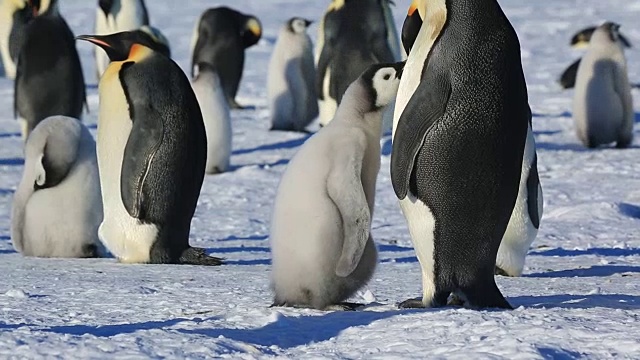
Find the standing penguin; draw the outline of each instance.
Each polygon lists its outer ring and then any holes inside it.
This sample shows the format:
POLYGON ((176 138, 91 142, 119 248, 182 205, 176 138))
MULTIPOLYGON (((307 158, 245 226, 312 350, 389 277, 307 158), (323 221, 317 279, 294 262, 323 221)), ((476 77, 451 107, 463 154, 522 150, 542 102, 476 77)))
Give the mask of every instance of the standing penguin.
POLYGON ((98 125, 97 152, 104 207, 104 219, 99 230, 100 239, 120 261, 128 263, 173 263, 203 265, 220 265, 220 259, 206 256, 204 249, 190 247, 188 242, 191 224, 204 176, 207 143, 201 112, 188 80, 177 64, 167 57, 152 50, 147 38, 136 32, 123 32, 104 36, 81 36, 77 39, 90 41, 104 49, 112 62, 103 75, 99 85, 100 111, 98 125))
POLYGON ((619 37, 619 25, 611 22, 606 22, 595 31, 591 38, 588 51, 583 58, 578 69, 573 104, 573 115, 576 126, 577 136, 585 146, 591 148, 615 142, 618 148, 625 148, 632 144, 633 136, 634 111, 630 85, 628 78, 626 61, 619 37))
POLYGON ((320 25, 317 61, 316 89, 319 99, 320 125, 324 126, 331 121, 346 89, 370 64, 395 62, 401 56, 393 52, 394 46, 390 45, 389 40, 390 27, 394 25, 388 21, 387 9, 389 0, 364 0, 356 1, 334 0, 330 5, 320 25))
POLYGON ((229 109, 220 80, 220 78, 216 70, 206 63, 197 64, 197 73, 192 84, 193 89, 201 109, 207 138, 207 157, 205 171, 208 174, 215 174, 228 171, 229 167, 232 147, 232 129, 229 109))
POLYGON ((14 109, 21 122, 24 140, 38 123, 49 116, 62 115, 80 119, 86 99, 84 77, 73 34, 71 30, 59 12, 57 0, 30 0, 30 4, 39 15, 29 22, 25 29, 24 41, 19 53, 14 95, 14 109))
MULTIPOLYGON (((281 180, 276 197, 271 228, 272 272, 272 287, 275 293, 274 306, 305 306, 322 309, 339 304, 351 296, 369 280, 375 269, 377 254, 371 235, 371 221, 374 209, 376 180, 380 165, 380 141, 383 109, 394 99, 399 84, 403 63, 395 64, 379 64, 369 67, 348 89, 333 121, 308 140, 291 160, 281 180)), ((350 304, 340 304, 349 309, 350 304)))
POLYGON ((245 49, 254 45, 261 39, 262 29, 260 22, 255 16, 243 14, 228 7, 218 7, 209 9, 202 14, 195 27, 192 39, 192 76, 194 75, 193 68, 198 64, 207 63, 217 70, 228 102, 231 108, 238 109, 243 108, 235 100, 244 67, 245 49))
POLYGON ((27 0, 0 0, 0 48, 1 62, 4 68, 5 76, 10 79, 15 79, 17 57, 24 38, 24 30, 26 25, 33 17, 32 13, 33 11, 27 0))
POLYGON ((280 31, 269 66, 267 83, 267 87, 271 116, 272 130, 303 131, 318 115, 318 109, 317 96, 315 90, 315 66, 313 61, 312 42, 306 31, 311 21, 294 17, 287 22, 280 31))
POLYGON ((411 236, 422 269, 423 295, 421 299, 411 299, 401 303, 400 307, 420 307, 443 306, 452 292, 459 294, 472 307, 512 308, 495 284, 494 273, 497 253, 517 200, 528 126, 531 116, 521 61, 518 37, 496 0, 421 0, 414 4, 424 22, 414 39, 396 100, 391 167, 392 184, 408 223, 411 236))
MULTIPOLYGON (((496 261, 496 274, 516 277, 521 275, 525 264, 525 259, 529 249, 537 235, 543 210, 543 194, 539 179, 537 167, 537 158, 534 134, 530 123, 528 127, 519 187, 518 198, 515 205, 507 228, 501 242, 496 261)), ((402 28, 402 40, 405 51, 409 54, 422 25, 423 21, 417 8, 419 1, 413 1, 402 28)))
MULTIPOLYGON (((149 25, 149 18, 146 6, 144 0, 99 0, 96 14, 95 33, 99 35, 103 35, 126 31, 130 31, 141 28, 142 26, 149 25)), ((97 79, 101 76, 109 65, 109 58, 96 46, 95 52, 97 79)))
POLYGON ((43 120, 34 130, 25 145, 25 164, 23 177, 16 191, 13 203, 11 235, 14 248, 25 256, 48 257, 97 257, 103 252, 98 237, 98 228, 103 217, 100 187, 94 140, 87 128, 75 119, 62 116, 55 116, 43 120))

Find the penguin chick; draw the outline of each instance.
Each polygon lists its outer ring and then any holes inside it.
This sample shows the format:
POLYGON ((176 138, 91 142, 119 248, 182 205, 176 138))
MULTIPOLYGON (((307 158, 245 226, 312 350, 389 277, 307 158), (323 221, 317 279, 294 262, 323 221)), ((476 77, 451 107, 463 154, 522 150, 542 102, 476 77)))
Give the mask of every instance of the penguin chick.
POLYGON ((204 178, 207 142, 201 111, 188 79, 175 62, 151 49, 148 39, 137 32, 122 32, 104 36, 81 36, 77 39, 91 41, 105 50, 111 61, 99 84, 100 111, 98 123, 97 151, 105 215, 99 230, 100 239, 121 262, 131 263, 221 265, 221 259, 207 256, 204 249, 189 246, 190 227, 204 178))
POLYGON ((281 29, 270 61, 268 74, 267 85, 271 116, 272 130, 298 131, 304 132, 306 127, 318 116, 318 110, 317 95, 315 89, 315 66, 313 60, 312 42, 306 30, 312 21, 293 17, 281 29))
POLYGON ((281 180, 276 197, 271 228, 272 272, 272 288, 275 293, 274 306, 298 306, 322 309, 343 302, 369 281, 375 269, 377 254, 370 230, 374 204, 376 180, 380 165, 380 141, 383 109, 395 99, 403 64, 394 64, 379 64, 369 67, 347 90, 332 122, 309 139, 292 159, 281 180))
POLYGON ((215 174, 228 171, 229 167, 232 147, 232 129, 229 108, 221 85, 220 78, 215 69, 206 63, 198 64, 197 70, 197 74, 192 83, 193 89, 201 109, 207 138, 207 158, 205 172, 208 174, 215 174))
POLYGON ((15 249, 25 256, 46 257, 99 257, 104 251, 98 239, 98 228, 103 216, 95 143, 87 128, 75 119, 62 116, 54 116, 43 120, 34 130, 25 144, 25 163, 23 176, 15 194, 12 211, 11 237, 15 249))
POLYGON ((609 143, 616 142, 617 147, 622 148, 628 147, 632 142, 634 117, 633 102, 627 72, 627 65, 622 46, 619 40, 619 25, 611 22, 606 22, 593 33, 588 50, 578 67, 573 104, 573 115, 578 137, 585 146, 592 148, 609 143))

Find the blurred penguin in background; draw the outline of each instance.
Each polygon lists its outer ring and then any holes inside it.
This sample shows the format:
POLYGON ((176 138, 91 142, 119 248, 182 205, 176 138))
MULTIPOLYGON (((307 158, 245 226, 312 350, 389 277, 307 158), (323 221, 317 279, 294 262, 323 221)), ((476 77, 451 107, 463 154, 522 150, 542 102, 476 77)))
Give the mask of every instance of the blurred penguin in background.
POLYGON ((57 0, 30 0, 29 3, 37 16, 29 22, 25 29, 24 42, 19 53, 14 96, 14 110, 21 123, 23 139, 25 139, 38 123, 49 116, 62 115, 80 119, 83 107, 86 102, 85 86, 81 63, 76 49, 74 35, 64 19, 59 13, 57 0))
POLYGON ((390 0, 363 0, 357 1, 333 0, 321 21, 316 54, 317 64, 316 89, 319 99, 320 125, 325 126, 331 121, 346 89, 369 66, 376 63, 387 63, 399 60, 401 56, 397 33, 395 26, 390 15, 390 0))
POLYGON ((267 87, 271 116, 272 130, 297 131, 304 132, 306 127, 318 116, 318 108, 317 95, 315 89, 315 66, 313 60, 312 43, 307 31, 311 21, 294 16, 281 29, 270 61, 267 82, 267 87))
POLYGON ((262 35, 262 27, 260 21, 254 16, 244 14, 227 7, 218 7, 207 10, 202 14, 195 27, 192 39, 192 76, 194 76, 194 67, 198 64, 207 63, 217 70, 227 100, 231 108, 236 109, 244 108, 235 101, 242 75, 245 57, 245 49, 257 44, 262 35))
POLYGON ((17 57, 24 38, 24 30, 27 24, 33 17, 33 11, 27 0, 0 0, 0 49, 1 61, 5 76, 10 79, 15 79, 17 57))
POLYGON ((618 148, 625 148, 631 145, 633 138, 633 125, 635 116, 633 108, 633 100, 627 72, 627 66, 622 44, 619 37, 619 24, 607 22, 595 29, 591 38, 588 51, 582 59, 577 72, 573 106, 573 115, 576 128, 577 136, 586 147, 593 148, 615 142, 618 148))
MULTIPOLYGON (((125 31, 129 31, 138 29, 145 25, 149 25, 149 18, 146 6, 144 0, 99 0, 96 15, 95 33, 99 35, 105 35, 125 31)), ((95 52, 97 77, 100 78, 109 64, 109 59, 102 50, 96 47, 95 52)))

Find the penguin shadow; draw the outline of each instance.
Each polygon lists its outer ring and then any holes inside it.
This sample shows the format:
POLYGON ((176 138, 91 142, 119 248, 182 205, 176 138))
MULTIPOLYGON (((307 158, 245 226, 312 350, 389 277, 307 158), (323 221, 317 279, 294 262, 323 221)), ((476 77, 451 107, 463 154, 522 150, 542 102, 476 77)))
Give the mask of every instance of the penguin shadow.
POLYGON ((633 274, 640 274, 640 266, 628 266, 606 265, 595 265, 588 268, 570 269, 557 271, 543 272, 522 275, 523 277, 536 278, 562 278, 585 277, 606 277, 619 274, 624 277, 629 276, 636 276, 633 274))
POLYGON ((20 166, 24 165, 24 159, 22 158, 2 158, 4 159, 0 159, 0 166, 20 166))
POLYGON ((0 133, 0 138, 8 138, 15 137, 19 137, 22 135, 18 132, 10 132, 6 133, 0 133))
MULTIPOLYGON (((0 255, 11 254, 18 253, 13 249, 9 249, 5 250, 0 250, 0 255)), ((3 241, 9 242, 10 240, 10 236, 6 236, 2 235, 1 237, 0 235, 0 242, 5 242, 3 241)))
POLYGON ((177 318, 160 321, 152 321, 136 323, 131 323, 108 325, 80 325, 54 326, 47 328, 38 328, 39 326, 23 324, 15 326, 19 327, 23 326, 36 327, 40 331, 49 332, 58 334, 75 336, 90 335, 97 337, 110 337, 123 334, 131 334, 138 331, 151 330, 163 330, 183 322, 194 322, 199 323, 204 320, 198 319, 177 318))
MULTIPOLYGON (((640 219, 640 206, 632 204, 626 203, 619 203, 618 206, 619 212, 624 215, 635 219, 640 219)), ((1 189, 0 192, 1 194, 1 189)))
POLYGON ((575 359, 584 358, 585 356, 584 354, 574 351, 566 349, 560 348, 555 348, 536 346, 536 349, 542 357, 543 359, 548 360, 571 360, 575 359))
POLYGON ((234 155, 241 155, 250 154, 256 152, 275 150, 284 149, 291 149, 296 148, 302 145, 306 140, 310 138, 312 134, 306 134, 299 138, 282 141, 270 144, 266 144, 251 148, 234 150, 232 153, 234 155))
POLYGON ((230 165, 229 170, 226 172, 234 172, 243 168, 248 167, 253 167, 257 166, 264 169, 265 168, 269 168, 279 166, 286 165, 291 161, 288 159, 281 159, 276 161, 267 163, 255 163, 251 164, 235 165, 230 165))
POLYGON ((367 326, 377 321, 407 314, 416 310, 394 311, 380 312, 369 311, 341 312, 329 312, 319 316, 293 316, 279 315, 276 321, 259 328, 251 329, 176 329, 176 331, 185 334, 206 336, 214 339, 221 337, 245 343, 266 347, 276 346, 281 349, 287 349, 309 344, 327 341, 337 336, 345 330, 352 327, 367 326))
POLYGON ((269 236, 267 235, 256 235, 244 236, 246 237, 240 236, 232 235, 225 238, 217 240, 220 241, 230 241, 245 240, 249 240, 260 241, 267 240, 269 236))
MULTIPOLYGON (((12 189, 0 188, 0 196, 9 195, 11 195, 16 191, 12 189)), ((1 239, 2 239, 1 235, 0 238, 1 239)))
POLYGON ((575 295, 560 294, 556 295, 528 296, 509 297, 509 301, 515 308, 522 306, 526 308, 541 309, 552 309, 556 308, 563 309, 591 309, 600 307, 612 309, 635 310, 640 309, 640 296, 620 294, 601 294, 575 295))
POLYGON ((381 154, 384 156, 390 156, 392 151, 392 140, 389 136, 389 138, 384 140, 384 142, 381 147, 381 154))
POLYGON ((590 255, 614 257, 636 256, 640 256, 640 248, 591 248, 582 250, 574 249, 552 248, 554 249, 541 250, 537 250, 529 252, 529 255, 541 256, 564 257, 570 257, 590 255))

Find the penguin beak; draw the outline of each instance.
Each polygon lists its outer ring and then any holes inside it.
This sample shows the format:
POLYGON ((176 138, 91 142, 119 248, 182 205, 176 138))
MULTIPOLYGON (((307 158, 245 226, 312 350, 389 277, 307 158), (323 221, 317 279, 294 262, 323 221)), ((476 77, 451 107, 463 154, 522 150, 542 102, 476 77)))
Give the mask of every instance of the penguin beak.
POLYGON ((95 35, 83 35, 76 37, 77 40, 81 40, 88 41, 102 48, 107 54, 111 61, 123 61, 127 60, 128 56, 128 46, 126 50, 124 45, 121 40, 122 40, 119 36, 124 33, 118 33, 114 34, 101 36, 95 35))
POLYGON ((106 50, 108 48, 112 50, 113 46, 101 38, 101 36, 84 35, 76 36, 76 40, 81 40, 88 41, 96 45, 97 45, 106 50))
POLYGON ((309 27, 313 22, 312 20, 308 20, 306 19, 304 20, 306 27, 309 27))
POLYGON ((415 0, 411 3, 408 14, 403 24, 401 35, 402 39, 402 43, 405 50, 406 54, 409 54, 411 49, 413 46, 417 37, 421 27, 422 27, 423 21, 417 8, 417 1, 415 0))
POLYGON ((406 65, 406 59, 405 61, 401 62, 395 64, 394 67, 396 71, 396 78, 401 79, 405 65, 406 65))

